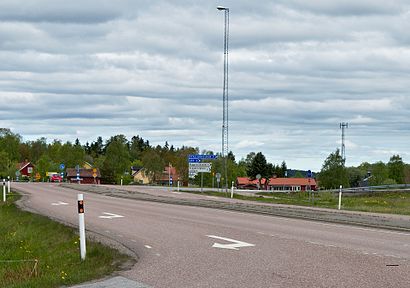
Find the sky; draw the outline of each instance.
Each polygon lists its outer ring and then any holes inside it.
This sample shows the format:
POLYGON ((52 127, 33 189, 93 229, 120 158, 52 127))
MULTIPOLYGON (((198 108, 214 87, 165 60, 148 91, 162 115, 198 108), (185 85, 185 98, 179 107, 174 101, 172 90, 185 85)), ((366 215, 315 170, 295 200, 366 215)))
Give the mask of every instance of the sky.
POLYGON ((77 137, 82 144, 120 134, 129 137, 139 135, 154 145, 168 143, 178 147, 185 145, 197 147, 201 150, 221 151, 224 13, 215 9, 219 5, 230 7, 229 40, 229 148, 239 160, 250 152, 262 152, 269 162, 276 164, 286 161, 288 168, 319 171, 326 157, 341 146, 340 122, 347 122, 349 126, 346 130, 346 166, 356 166, 363 162, 388 162, 392 154, 399 154, 405 162, 410 163, 410 95, 410 5, 409 1, 361 0, 327 1, 323 0, 229 1, 160 0, 156 1, 136 0, 30 0, 0 0, 0 126, 22 135, 24 141, 45 137, 49 140, 74 141, 77 137))

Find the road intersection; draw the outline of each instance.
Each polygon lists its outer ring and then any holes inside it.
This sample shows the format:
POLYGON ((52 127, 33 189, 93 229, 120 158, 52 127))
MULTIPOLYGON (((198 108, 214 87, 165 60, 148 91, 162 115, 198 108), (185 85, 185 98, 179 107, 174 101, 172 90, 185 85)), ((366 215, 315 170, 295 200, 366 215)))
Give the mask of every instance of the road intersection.
MULTIPOLYGON (((105 237, 116 241, 127 247, 139 256, 138 262, 131 270, 121 272, 121 276, 143 283, 151 287, 373 287, 407 287, 410 282, 410 233, 277 217, 259 215, 197 207, 173 205, 112 197, 90 193, 84 193, 86 228, 105 237)), ((27 194, 23 201, 25 207, 71 225, 77 225, 76 196, 78 192, 55 184, 15 184, 15 188, 27 194), (68 203, 68 205, 53 205, 53 203, 68 203)), ((181 195, 171 193, 175 198, 181 195)))

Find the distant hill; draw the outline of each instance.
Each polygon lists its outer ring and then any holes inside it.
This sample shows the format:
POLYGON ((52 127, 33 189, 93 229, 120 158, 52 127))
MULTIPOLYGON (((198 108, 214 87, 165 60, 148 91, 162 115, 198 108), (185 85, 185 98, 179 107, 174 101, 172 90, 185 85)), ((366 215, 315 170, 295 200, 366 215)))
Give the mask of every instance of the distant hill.
MULTIPOLYGON (((288 178, 303 177, 307 178, 307 170, 300 170, 288 169, 287 172, 287 176, 288 178)), ((316 172, 312 172, 313 179, 314 177, 315 179, 318 173, 316 172)))

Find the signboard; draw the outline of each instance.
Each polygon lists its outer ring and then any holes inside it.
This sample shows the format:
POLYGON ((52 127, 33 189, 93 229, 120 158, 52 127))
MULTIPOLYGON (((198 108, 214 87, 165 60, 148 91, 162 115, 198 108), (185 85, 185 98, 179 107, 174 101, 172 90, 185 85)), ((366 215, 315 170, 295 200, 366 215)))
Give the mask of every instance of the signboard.
POLYGON ((201 172, 210 173, 212 168, 212 163, 189 163, 189 168, 190 172, 201 172))
POLYGON ((220 182, 221 178, 221 173, 216 173, 216 176, 215 174, 218 184, 220 182))
POLYGON ((97 177, 97 173, 95 172, 93 172, 93 177, 96 178, 97 177))
POLYGON ((218 158, 218 156, 217 155, 197 154, 190 154, 189 156, 188 154, 189 170, 189 177, 191 178, 195 177, 198 173, 210 173, 212 168, 212 163, 202 163, 202 160, 214 160, 218 158))
POLYGON ((60 170, 64 170, 65 168, 65 166, 62 162, 60 165, 60 170))
POLYGON ((217 155, 199 154, 192 154, 188 155, 188 162, 191 163, 197 163, 202 161, 203 160, 214 160, 218 158, 218 156, 217 155))
POLYGON ((41 178, 41 177, 40 173, 37 172, 35 176, 35 178, 38 182, 41 178))
POLYGON ((169 183, 172 187, 173 183, 173 179, 171 175, 169 179, 169 183))

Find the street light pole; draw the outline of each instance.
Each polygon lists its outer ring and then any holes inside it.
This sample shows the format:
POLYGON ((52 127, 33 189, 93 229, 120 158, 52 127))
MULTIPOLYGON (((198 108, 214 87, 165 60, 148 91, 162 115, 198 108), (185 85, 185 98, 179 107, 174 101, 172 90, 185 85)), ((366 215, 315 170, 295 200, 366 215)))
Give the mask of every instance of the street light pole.
POLYGON ((222 134, 222 156, 224 160, 225 187, 225 191, 227 194, 228 185, 227 172, 228 168, 227 167, 228 145, 228 71, 229 39, 229 8, 221 6, 219 6, 216 8, 220 11, 224 11, 225 18, 224 29, 224 67, 223 90, 223 111, 222 134))

